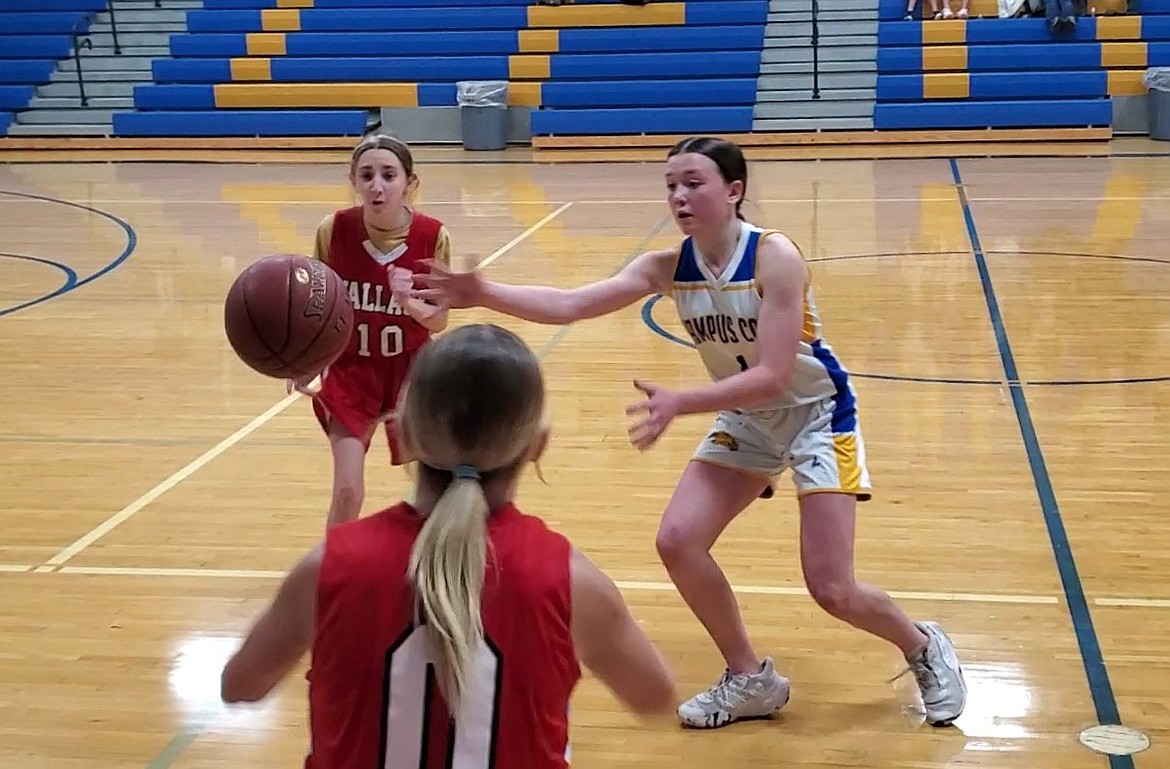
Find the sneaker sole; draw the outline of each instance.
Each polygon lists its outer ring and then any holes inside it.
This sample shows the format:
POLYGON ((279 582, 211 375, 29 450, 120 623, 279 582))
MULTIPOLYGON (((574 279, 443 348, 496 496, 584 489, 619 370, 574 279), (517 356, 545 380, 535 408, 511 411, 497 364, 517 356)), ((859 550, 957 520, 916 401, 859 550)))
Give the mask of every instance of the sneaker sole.
POLYGON ((704 724, 700 725, 691 723, 680 718, 680 725, 687 729, 702 730, 712 730, 722 728, 740 722, 767 720, 773 719, 779 711, 787 705, 791 698, 791 689, 789 689, 784 701, 767 714, 750 716, 733 717, 721 723, 704 724))

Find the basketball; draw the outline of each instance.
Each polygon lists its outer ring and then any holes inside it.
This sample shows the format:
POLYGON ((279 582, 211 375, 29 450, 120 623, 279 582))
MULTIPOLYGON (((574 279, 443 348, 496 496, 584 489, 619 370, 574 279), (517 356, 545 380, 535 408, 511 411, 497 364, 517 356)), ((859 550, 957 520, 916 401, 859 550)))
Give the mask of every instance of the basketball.
POLYGON ((225 300, 224 317, 226 335, 234 351, 244 363, 261 374, 277 378, 303 378, 319 374, 342 353, 348 343, 353 327, 353 309, 343 281, 330 267, 318 260, 299 255, 281 254, 264 257, 243 270, 232 285, 225 300))

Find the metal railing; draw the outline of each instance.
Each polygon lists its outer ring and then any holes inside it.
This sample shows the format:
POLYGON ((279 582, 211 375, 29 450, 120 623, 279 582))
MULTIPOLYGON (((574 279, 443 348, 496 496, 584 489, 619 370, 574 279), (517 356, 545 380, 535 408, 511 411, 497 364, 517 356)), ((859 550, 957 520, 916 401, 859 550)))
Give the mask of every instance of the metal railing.
POLYGON ((813 61, 813 69, 812 74, 813 80, 812 93, 812 97, 815 101, 820 98, 819 69, 819 0, 811 0, 811 42, 813 61))
POLYGON ((88 16, 78 19, 74 24, 71 31, 73 46, 73 51, 81 104, 83 106, 88 106, 88 100, 86 95, 81 53, 82 48, 92 49, 93 45, 90 38, 79 32, 79 27, 88 20, 88 16))
MULTIPOLYGON (((83 32, 79 31, 83 24, 89 24, 96 18, 96 14, 87 14, 76 21, 71 30, 74 57, 81 106, 88 106, 88 100, 85 89, 85 81, 81 51, 85 49, 92 50, 93 46, 89 31, 83 32)), ((122 51, 118 34, 115 9, 112 0, 107 0, 106 5, 110 20, 113 47, 115 55, 121 55, 122 51)), ((155 7, 161 7, 161 0, 155 0, 155 7)))

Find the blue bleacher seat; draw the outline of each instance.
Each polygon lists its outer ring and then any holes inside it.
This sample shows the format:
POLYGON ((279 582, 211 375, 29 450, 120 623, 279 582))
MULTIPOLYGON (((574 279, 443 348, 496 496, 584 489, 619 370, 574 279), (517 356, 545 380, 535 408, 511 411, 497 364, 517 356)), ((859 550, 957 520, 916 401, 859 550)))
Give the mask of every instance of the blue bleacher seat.
POLYGON ((14 116, 12 113, 4 112, 0 112, 0 136, 4 136, 7 135, 7 131, 13 120, 14 116))
MULTIPOLYGON (((74 29, 75 25, 85 15, 78 12, 56 12, 30 13, 18 12, 14 13, 2 12, 0 16, 0 54, 8 43, 3 40, 8 36, 47 35, 69 35, 74 29)), ((89 25, 84 19, 78 28, 78 32, 87 32, 89 25)))
POLYGON ((0 110, 4 110, 2 134, 6 135, 15 113, 27 109, 36 92, 36 87, 49 81, 58 61, 69 56, 72 51, 72 31, 87 32, 93 15, 105 7, 105 0, 0 0, 0 110))
MULTIPOLYGON (((636 9, 610 0, 582 0, 554 9, 529 0, 314 0, 308 8, 286 8, 277 0, 204 0, 204 8, 189 10, 187 31, 170 37, 170 56, 154 60, 153 83, 135 88, 135 112, 116 121, 115 130, 130 135, 277 135, 294 130, 335 132, 343 122, 350 131, 364 111, 387 103, 424 106, 454 106, 457 80, 510 80, 517 103, 533 106, 532 127, 535 135, 572 135, 751 131, 769 0, 661 0, 636 9), (347 94, 340 103, 318 84, 328 84, 347 94)), ((1082 18, 1074 34, 1054 39, 1043 18, 980 18, 962 22, 904 21, 905 0, 878 0, 877 102, 873 117, 877 129, 1109 126, 1113 97, 1136 92, 1140 71, 1149 66, 1170 66, 1170 0, 1138 0, 1134 7, 1142 18, 1082 18)), ((37 43, 27 42, 26 59, 38 55, 37 43)), ((90 0, 53 0, 55 8, 90 0)), ((23 9, 30 0, 0 0, 23 9)), ((995 4, 976 0, 983 14, 995 4)))
MULTIPOLYGON (((71 54, 71 37, 67 35, 44 36, 8 37, 3 39, 2 47, 0 54, 4 59, 43 59, 50 58, 57 59, 66 57, 71 54)), ((4 16, 0 13, 0 23, 4 16)))
POLYGON ((55 61, 49 60, 0 60, 0 84, 39 84, 48 82, 55 66, 55 61))
POLYGON ((106 8, 107 0, 0 0, 0 13, 12 13, 21 12, 32 13, 55 12, 100 12, 106 8))
POLYGON ((878 24, 876 128, 905 130, 1004 127, 1079 127, 1110 126, 1113 114, 1113 97, 1142 94, 1141 76, 1148 66, 1170 66, 1170 0, 1141 0, 1139 17, 1105 16, 1079 18, 1075 33, 1054 37, 1044 18, 984 18, 950 22, 902 20, 893 0, 881 0, 881 19, 878 24))
POLYGON ((366 115, 362 110, 229 111, 228 110, 184 112, 135 112, 114 114, 114 134, 121 136, 172 136, 179 137, 202 136, 359 136, 364 132, 366 115))
MULTIPOLYGON (((535 107, 533 130, 566 134, 750 130, 769 0, 697 0, 653 3, 643 8, 624 6, 613 0, 579 0, 571 6, 551 9, 528 0, 314 0, 311 8, 280 8, 275 0, 205 0, 203 8, 187 12, 187 31, 170 37, 170 56, 153 61, 152 83, 134 88, 135 116, 118 118, 114 132, 125 135, 178 132, 172 135, 195 135, 205 123, 207 132, 271 132, 289 126, 289 113, 338 115, 336 110, 308 107, 333 100, 318 84, 329 83, 346 89, 355 114, 378 106, 391 84, 407 84, 403 102, 420 106, 455 106, 458 80, 498 79, 512 81, 525 103, 535 107), (253 99, 289 107, 265 109, 248 105, 253 99)), ((332 123, 318 123, 316 129, 332 131, 332 123)))

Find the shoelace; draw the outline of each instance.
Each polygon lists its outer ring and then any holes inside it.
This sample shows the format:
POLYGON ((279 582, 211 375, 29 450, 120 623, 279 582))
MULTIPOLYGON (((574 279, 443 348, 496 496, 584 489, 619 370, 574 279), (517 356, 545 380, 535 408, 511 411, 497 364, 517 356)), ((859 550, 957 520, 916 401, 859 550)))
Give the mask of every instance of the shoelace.
POLYGON ((939 678, 924 655, 923 660, 913 662, 896 675, 887 681, 888 684, 898 680, 908 672, 913 672, 920 689, 926 691, 939 688, 939 678))

